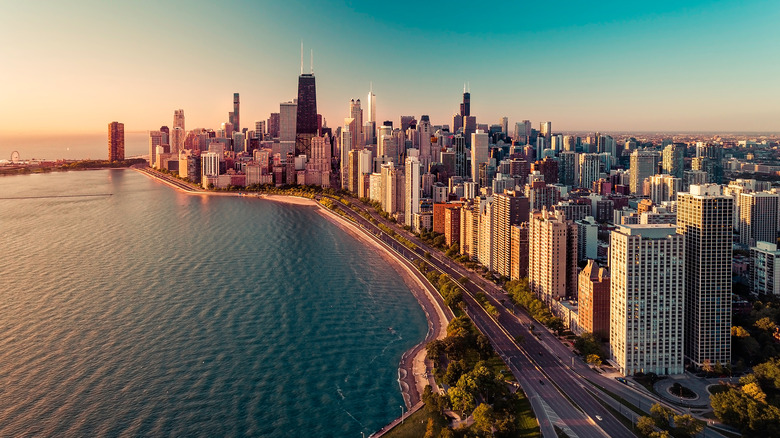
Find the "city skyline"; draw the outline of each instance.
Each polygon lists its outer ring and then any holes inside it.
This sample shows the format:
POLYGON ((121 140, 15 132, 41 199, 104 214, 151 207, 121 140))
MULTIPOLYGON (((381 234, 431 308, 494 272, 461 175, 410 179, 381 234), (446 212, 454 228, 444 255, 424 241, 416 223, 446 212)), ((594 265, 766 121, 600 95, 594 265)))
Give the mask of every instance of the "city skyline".
POLYGON ((505 115, 511 122, 552 120, 554 131, 777 131, 780 112, 773 100, 778 87, 771 73, 777 70, 776 39, 759 37, 780 13, 778 5, 758 1, 748 3, 702 2, 682 7, 670 2, 638 7, 620 4, 568 5, 551 16, 544 6, 531 3, 469 10, 470 23, 461 17, 468 4, 420 4, 412 13, 395 15, 376 6, 300 2, 299 7, 229 4, 225 6, 175 4, 155 5, 154 14, 139 5, 90 5, 74 6, 13 4, 5 16, 4 30, 19 43, 1 48, 11 67, 0 73, 8 88, 0 114, 5 121, 0 135, 100 132, 106 120, 123 120, 129 133, 154 129, 178 107, 188 111, 188 126, 210 128, 226 122, 233 92, 242 93, 243 127, 264 119, 295 97, 301 39, 307 52, 312 49, 318 86, 318 110, 333 128, 348 114, 349 98, 365 99, 371 85, 376 96, 376 121, 395 120, 403 114, 430 115, 433 124, 452 124, 452 116, 459 111, 464 83, 469 82, 472 111, 480 123, 497 123, 505 115), (258 26, 240 25, 245 21, 212 18, 231 13, 257 18, 258 26), (110 64, 102 60, 106 51, 113 53, 110 64), (495 22, 498 15, 510 17, 505 24, 495 22), (217 68, 229 59, 231 68, 217 68), (344 27, 356 30, 345 35, 344 27))

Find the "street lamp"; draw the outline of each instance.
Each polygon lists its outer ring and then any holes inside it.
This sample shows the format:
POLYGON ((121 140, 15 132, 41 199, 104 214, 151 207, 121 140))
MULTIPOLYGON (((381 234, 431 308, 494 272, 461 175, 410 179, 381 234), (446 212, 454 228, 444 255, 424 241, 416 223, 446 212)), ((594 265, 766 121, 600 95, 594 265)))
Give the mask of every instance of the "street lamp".
POLYGON ((401 423, 403 424, 404 420, 403 416, 404 412, 404 408, 401 404, 401 406, 399 406, 401 410, 401 419, 402 419, 401 423))

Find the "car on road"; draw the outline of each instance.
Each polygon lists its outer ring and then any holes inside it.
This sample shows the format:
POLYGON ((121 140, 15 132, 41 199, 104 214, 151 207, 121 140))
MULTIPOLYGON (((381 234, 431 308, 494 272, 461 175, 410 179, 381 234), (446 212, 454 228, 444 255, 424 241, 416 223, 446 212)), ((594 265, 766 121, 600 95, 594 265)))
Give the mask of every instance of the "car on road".
POLYGON ((541 380, 539 380, 539 384, 542 385, 544 385, 544 382, 541 380))
POLYGON ((595 416, 598 421, 602 421, 602 417, 598 415, 595 416))

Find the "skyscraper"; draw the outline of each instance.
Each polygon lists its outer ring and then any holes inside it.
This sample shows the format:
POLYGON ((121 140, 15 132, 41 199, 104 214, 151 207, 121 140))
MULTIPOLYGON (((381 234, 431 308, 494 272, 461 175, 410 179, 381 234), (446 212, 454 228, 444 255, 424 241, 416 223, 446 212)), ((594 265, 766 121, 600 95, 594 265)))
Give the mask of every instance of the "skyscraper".
POLYGON ((368 94, 368 122, 376 122, 376 97, 373 91, 373 86, 371 82, 370 86, 370 90, 368 94))
POLYGON ((363 126, 363 111, 361 105, 360 99, 352 99, 350 102, 349 117, 355 120, 355 125, 351 127, 352 137, 352 149, 358 149, 363 147, 363 136, 362 132, 363 126))
POLYGON ((289 141, 296 142, 297 111, 297 102, 280 102, 279 131, 279 141, 289 141))
POLYGON ((653 225, 622 225, 611 233, 610 262, 611 275, 610 314, 610 355, 623 375, 632 375, 638 372, 666 375, 683 373, 683 321, 684 301, 684 272, 685 238, 676 233, 673 224, 653 225))
POLYGON ((551 139, 552 133, 551 124, 550 120, 545 122, 541 122, 540 129, 540 134, 538 134, 546 138, 546 144, 551 144, 551 139))
POLYGON ((420 179, 421 175, 421 166, 418 158, 414 156, 408 156, 405 162, 405 205, 404 209, 405 213, 405 225, 412 227, 414 214, 420 212, 421 183, 420 179))
POLYGON ((150 167, 155 167, 155 158, 157 147, 163 144, 162 140, 163 134, 160 130, 156 131, 150 131, 149 136, 149 160, 148 162, 150 167))
POLYGON ((664 148, 663 153, 662 167, 664 173, 671 175, 677 178, 683 178, 684 167, 685 145, 677 143, 668 145, 664 148))
POLYGON ((184 113, 183 109, 179 109, 174 111, 174 115, 173 126, 174 129, 178 127, 179 128, 183 131, 185 130, 185 120, 184 113))
POLYGON ((486 133, 479 130, 471 135, 471 173, 472 181, 479 181, 479 164, 489 161, 489 135, 486 133))
POLYGON ((234 93, 233 96, 233 128, 234 132, 241 132, 240 124, 239 93, 234 93))
POLYGON ((297 107, 295 138, 295 155, 302 154, 311 156, 311 138, 318 134, 317 111, 315 79, 313 73, 306 74, 302 73, 299 77, 297 107))
POLYGON ((630 185, 629 189, 632 194, 637 194, 642 195, 643 191, 643 184, 645 179, 656 174, 658 160, 658 156, 655 152, 636 149, 630 156, 630 185))
POLYGON ((108 124, 108 160, 112 162, 115 161, 123 161, 125 158, 124 124, 115 121, 108 124))
POLYGON ((464 121, 466 117, 470 116, 470 92, 467 92, 465 85, 464 86, 463 99, 460 105, 460 114, 464 121))
POLYGON ((733 209, 733 198, 722 195, 720 186, 715 184, 691 185, 690 192, 677 194, 677 232, 685 237, 685 356, 697 365, 722 363, 727 365, 731 359, 731 340, 730 336, 731 318, 732 219, 733 209))

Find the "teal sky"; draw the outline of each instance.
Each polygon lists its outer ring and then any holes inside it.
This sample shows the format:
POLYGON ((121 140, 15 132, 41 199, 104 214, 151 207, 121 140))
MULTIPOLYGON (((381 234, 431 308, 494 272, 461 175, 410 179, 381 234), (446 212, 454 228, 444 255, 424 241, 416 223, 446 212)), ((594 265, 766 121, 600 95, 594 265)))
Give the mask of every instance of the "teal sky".
POLYGON ((114 2, 81 0, 68 2, 4 2, 0 12, 0 121, 0 136, 24 133, 102 132, 111 120, 123 121, 128 131, 142 131, 172 124, 173 109, 184 108, 187 128, 218 128, 232 108, 232 92, 241 93, 243 123, 266 119, 282 102, 296 98, 301 39, 305 46, 305 67, 308 71, 309 49, 313 49, 319 111, 334 128, 344 120, 351 97, 364 101, 372 80, 377 98, 377 117, 397 121, 401 115, 429 114, 434 123, 450 123, 459 105, 464 82, 470 82, 473 112, 481 123, 495 123, 503 115, 511 120, 552 121, 554 130, 773 131, 780 131, 780 1, 679 1, 399 2, 312 1, 256 2, 114 2))

